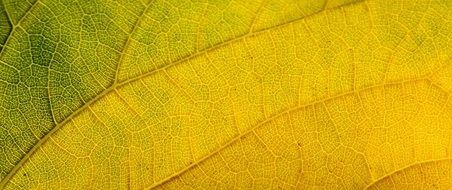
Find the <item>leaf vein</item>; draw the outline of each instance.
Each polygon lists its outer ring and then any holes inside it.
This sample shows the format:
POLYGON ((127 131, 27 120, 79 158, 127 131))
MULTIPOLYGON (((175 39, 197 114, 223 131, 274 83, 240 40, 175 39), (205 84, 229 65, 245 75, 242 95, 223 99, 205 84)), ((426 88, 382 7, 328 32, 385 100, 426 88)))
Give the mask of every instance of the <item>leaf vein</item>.
POLYGON ((297 111, 303 108, 325 102, 331 100, 338 99, 338 98, 353 94, 358 94, 370 90, 387 86, 387 85, 406 84, 423 81, 430 83, 432 85, 436 85, 427 80, 429 79, 421 78, 417 78, 408 80, 404 80, 395 82, 379 84, 356 90, 354 90, 343 93, 330 97, 324 98, 320 100, 310 102, 303 104, 290 108, 290 107, 282 111, 267 118, 250 128, 242 134, 238 135, 223 145, 219 147, 199 160, 191 164, 185 168, 178 172, 147 188, 148 189, 152 189, 161 185, 187 172, 192 168, 202 163, 213 156, 220 153, 221 151, 230 146, 245 136, 254 133, 255 130, 264 125, 276 119, 281 117, 285 114, 289 114, 297 111))
POLYGON ((377 183, 387 178, 389 178, 393 175, 399 172, 401 172, 419 165, 427 164, 437 162, 443 162, 452 161, 452 158, 445 158, 443 159, 437 159, 424 161, 416 162, 405 167, 394 171, 393 172, 383 176, 380 178, 376 180, 371 183, 366 187, 363 189, 368 189, 370 188, 377 183))
MULTIPOLYGON (((330 9, 326 10, 321 10, 315 13, 308 15, 283 23, 279 24, 239 36, 236 37, 217 44, 198 52, 173 62, 169 64, 142 74, 131 78, 121 82, 117 81, 117 77, 115 74, 115 82, 109 87, 88 101, 82 106, 73 112, 68 116, 61 122, 57 124, 34 145, 21 159, 13 168, 2 180, 0 183, 0 189, 4 187, 8 182, 22 167, 37 150, 55 133, 62 127, 85 110, 90 106, 108 94, 114 91, 118 88, 125 85, 143 78, 150 76, 159 72, 188 61, 202 55, 212 51, 216 49, 227 45, 264 32, 274 29, 290 25, 298 22, 302 22, 306 19, 312 17, 330 9)), ((354 2, 335 7, 330 10, 333 10, 344 7, 353 5, 359 3, 365 2, 365 0, 361 0, 363 1, 354 2)), ((36 1, 29 10, 31 10, 37 3, 40 0, 36 0, 36 1)), ((126 46, 132 35, 133 31, 132 31, 127 40, 126 46)), ((123 57, 125 46, 122 51, 123 51, 120 57, 123 57)), ((134 30, 139 23, 137 21, 133 30, 134 30)), ((117 75, 119 67, 119 62, 116 72, 117 75)), ((142 16, 145 14, 146 10, 144 10, 142 16)), ((25 15, 20 19, 22 20, 26 15, 25 15)), ((148 5, 146 9, 151 6, 148 5)), ((28 12, 25 14, 29 14, 29 11, 28 12)), ((20 24, 20 21, 17 23, 20 24)), ((1 51, 0 54, 1 57, 1 51)))

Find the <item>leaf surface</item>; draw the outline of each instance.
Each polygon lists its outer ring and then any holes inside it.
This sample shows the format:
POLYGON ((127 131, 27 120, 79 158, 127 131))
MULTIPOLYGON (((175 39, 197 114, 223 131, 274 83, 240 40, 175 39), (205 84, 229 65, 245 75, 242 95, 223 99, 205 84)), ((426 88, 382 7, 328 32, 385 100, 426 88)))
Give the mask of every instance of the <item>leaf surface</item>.
POLYGON ((224 188, 342 189, 385 188, 450 188, 452 147, 452 68, 451 64, 452 46, 452 5, 448 0, 388 1, 378 0, 356 1, 344 0, 314 1, 274 0, 253 1, 237 0, 220 1, 162 0, 107 1, 101 0, 80 2, 47 0, 25 1, 4 0, 0 5, 0 73, 0 167, 1 187, 7 189, 73 189, 224 188))

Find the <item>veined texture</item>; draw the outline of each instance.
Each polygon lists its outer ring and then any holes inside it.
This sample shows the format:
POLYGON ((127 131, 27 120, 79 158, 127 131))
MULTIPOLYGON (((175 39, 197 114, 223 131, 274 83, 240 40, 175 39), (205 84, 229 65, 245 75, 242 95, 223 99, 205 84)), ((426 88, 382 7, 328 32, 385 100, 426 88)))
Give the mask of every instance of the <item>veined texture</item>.
POLYGON ((447 0, 407 0, 403 1, 369 0, 360 1, 346 0, 315 1, 311 0, 126 0, 115 1, 101 0, 80 1, 32 0, 27 1, 3 0, 0 5, 0 187, 6 189, 214 189, 364 189, 414 189, 452 188, 452 102, 450 95, 452 88, 452 2, 447 0))

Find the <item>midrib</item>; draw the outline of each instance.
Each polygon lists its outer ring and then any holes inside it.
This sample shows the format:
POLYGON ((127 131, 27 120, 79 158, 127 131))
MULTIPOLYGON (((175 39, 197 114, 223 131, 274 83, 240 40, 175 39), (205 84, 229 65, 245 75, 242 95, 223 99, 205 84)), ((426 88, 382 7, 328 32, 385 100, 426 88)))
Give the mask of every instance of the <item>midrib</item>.
MULTIPOLYGON (((121 87, 138 80, 158 73, 162 71, 175 66, 222 47, 237 42, 246 38, 258 35, 270 30, 287 26, 295 23, 302 22, 303 20, 324 12, 328 10, 333 10, 352 5, 365 2, 365 0, 345 4, 331 9, 321 10, 313 14, 302 17, 283 23, 244 34, 230 39, 199 51, 186 57, 163 66, 120 82, 117 79, 123 55, 136 28, 143 19, 142 18, 147 10, 150 6, 148 5, 140 16, 127 39, 120 56, 117 69, 115 72, 115 80, 113 84, 80 107, 68 116, 61 122, 57 124, 34 145, 21 159, 5 177, 0 183, 0 189, 4 188, 8 182, 22 167, 35 152, 55 133, 62 127, 85 110, 90 106, 108 94, 121 87)), ((222 146, 217 150, 223 149, 228 146, 222 146)), ((40 0, 36 0, 34 7, 40 0)), ((29 13, 27 12, 21 19, 25 17, 29 13)), ((234 137, 231 141, 228 145, 234 141, 234 137)), ((32 10, 32 6, 29 10, 32 10)), ((5 43, 5 48, 7 44, 5 43)), ((213 155, 213 153, 208 155, 213 155)), ((196 163, 202 162, 200 161, 196 163)))

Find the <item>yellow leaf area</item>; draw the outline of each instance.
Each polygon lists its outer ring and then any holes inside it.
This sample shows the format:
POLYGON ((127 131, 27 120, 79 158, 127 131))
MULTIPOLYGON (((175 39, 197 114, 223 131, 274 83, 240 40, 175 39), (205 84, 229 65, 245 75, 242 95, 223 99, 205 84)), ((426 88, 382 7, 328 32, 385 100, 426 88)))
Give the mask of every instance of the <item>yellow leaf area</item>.
POLYGON ((367 0, 361 1, 343 0, 316 1, 312 0, 224 0, 214 1, 200 0, 72 1, 34 0, 26 1, 4 0, 0 5, 1 50, 0 57, 0 188, 8 189, 301 189, 452 189, 452 56, 452 1, 446 0, 367 0))

